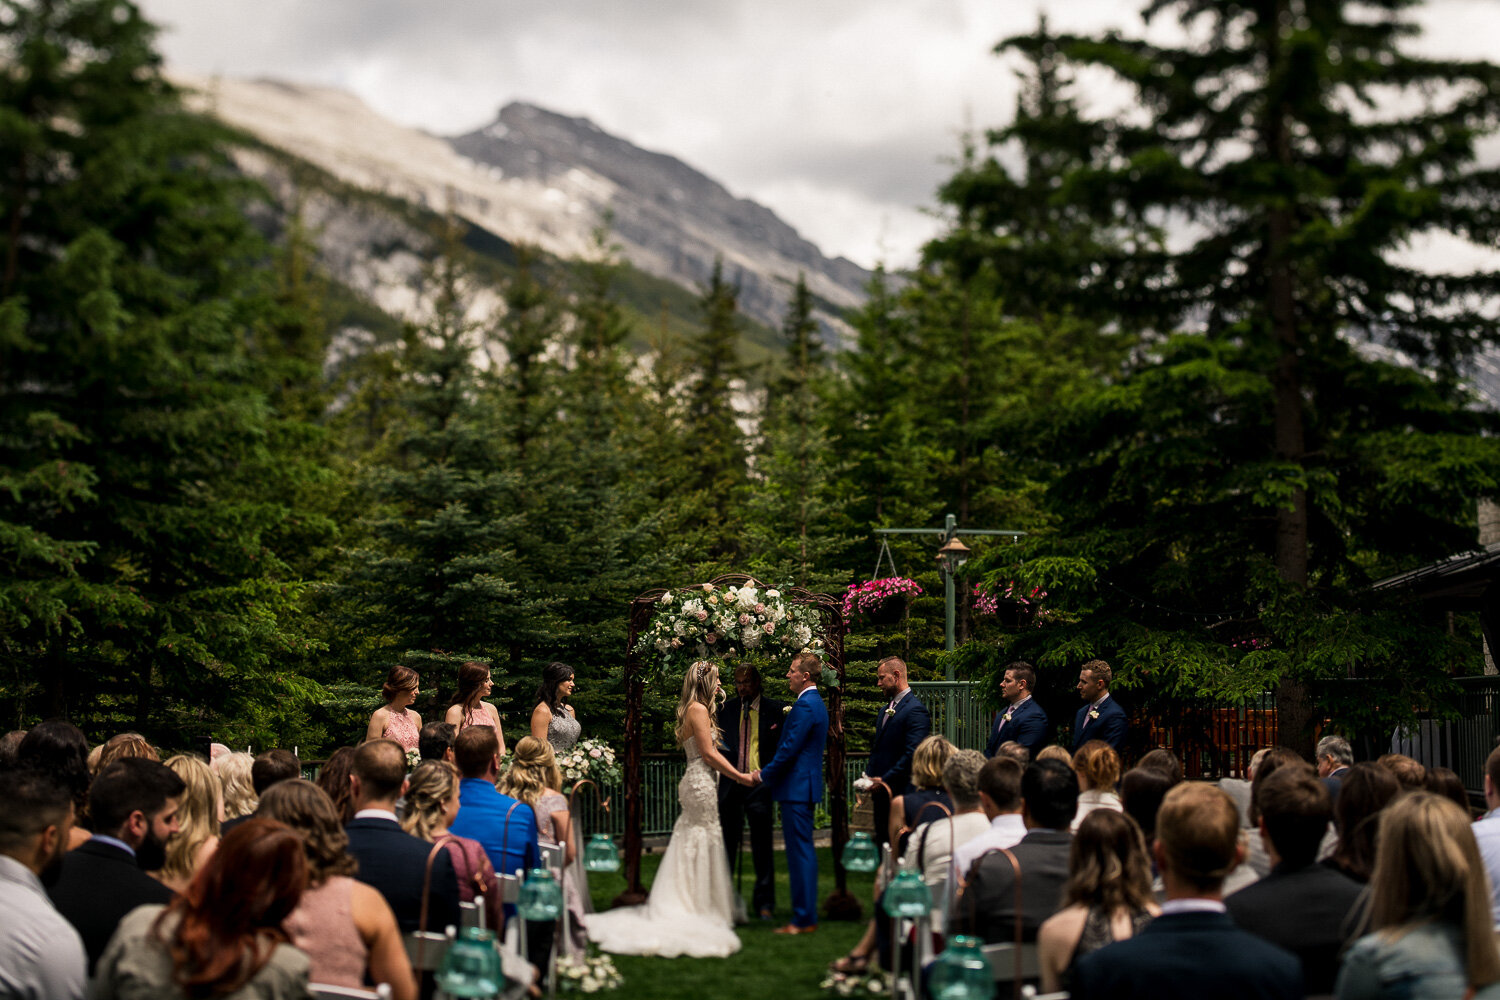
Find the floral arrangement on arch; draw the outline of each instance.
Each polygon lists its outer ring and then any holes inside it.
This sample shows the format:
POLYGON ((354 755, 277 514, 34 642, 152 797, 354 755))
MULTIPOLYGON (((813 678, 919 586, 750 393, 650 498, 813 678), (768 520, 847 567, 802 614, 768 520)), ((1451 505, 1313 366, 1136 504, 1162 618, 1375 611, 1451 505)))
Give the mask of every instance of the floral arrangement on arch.
POLYGON ((879 610, 888 599, 895 597, 914 597, 924 593, 923 588, 910 578, 896 576, 865 581, 849 586, 844 597, 843 610, 846 617, 859 613, 867 613, 879 610))
POLYGON ((682 670, 696 660, 751 656, 771 660, 786 660, 803 651, 823 654, 822 623, 816 608, 787 600, 778 589, 761 589, 754 585, 719 587, 713 584, 705 584, 681 593, 669 591, 659 598, 652 618, 640 638, 660 655, 656 663, 664 670, 682 670))
POLYGON ((585 779, 592 780, 602 787, 621 784, 623 777, 623 772, 612 747, 598 739, 585 739, 575 744, 570 750, 556 755, 556 762, 563 777, 564 792, 568 791, 574 784, 585 779))

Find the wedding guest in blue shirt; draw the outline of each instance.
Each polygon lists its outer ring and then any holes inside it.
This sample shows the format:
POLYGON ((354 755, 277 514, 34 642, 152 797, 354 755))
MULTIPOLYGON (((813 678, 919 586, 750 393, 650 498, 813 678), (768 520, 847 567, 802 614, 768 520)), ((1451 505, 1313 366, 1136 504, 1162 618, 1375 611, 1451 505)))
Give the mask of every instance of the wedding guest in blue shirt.
POLYGON ((26 771, 0 771, 0 799, 6 806, 0 813, 0 997, 44 997, 59 1000, 81 1000, 85 993, 87 957, 79 933, 56 910, 43 889, 43 879, 52 879, 60 869, 75 814, 68 790, 43 775, 26 771))

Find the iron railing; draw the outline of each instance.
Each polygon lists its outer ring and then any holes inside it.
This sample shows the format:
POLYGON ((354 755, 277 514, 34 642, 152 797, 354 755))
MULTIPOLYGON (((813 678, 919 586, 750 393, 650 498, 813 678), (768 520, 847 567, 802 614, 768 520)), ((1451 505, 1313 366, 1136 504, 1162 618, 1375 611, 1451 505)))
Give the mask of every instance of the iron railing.
POLYGON ((1392 751, 1406 753, 1428 766, 1448 767, 1457 773, 1468 791, 1482 796, 1486 760, 1496 745, 1496 738, 1500 733, 1500 676, 1487 675, 1455 679, 1459 689, 1456 717, 1442 718, 1430 713, 1421 714, 1415 727, 1394 733, 1390 747, 1392 751))
POLYGON ((909 685, 928 710, 932 719, 932 732, 942 734, 958 748, 984 750, 988 739, 991 716, 980 704, 979 684, 972 681, 914 681, 909 685))

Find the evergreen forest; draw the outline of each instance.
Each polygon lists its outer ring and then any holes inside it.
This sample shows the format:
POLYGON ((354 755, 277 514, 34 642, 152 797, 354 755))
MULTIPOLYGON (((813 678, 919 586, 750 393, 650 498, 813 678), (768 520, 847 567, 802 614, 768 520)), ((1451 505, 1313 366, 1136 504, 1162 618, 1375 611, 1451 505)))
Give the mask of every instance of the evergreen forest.
MULTIPOLYGON (((236 170, 230 150, 253 140, 191 110, 164 76, 155 28, 126 0, 2 0, 0 15, 0 709, 6 729, 66 715, 96 740, 129 728, 164 746, 296 747, 309 759, 358 740, 392 663, 419 670, 423 719, 441 717, 462 660, 490 662, 506 727, 522 732, 543 665, 573 664, 586 735, 620 739, 628 606, 637 593, 736 573, 836 596, 871 576, 883 528, 1011 529, 1020 537, 963 536, 974 552, 958 579, 957 649, 944 651, 944 596, 933 535, 893 535, 881 575, 909 576, 924 590, 892 625, 851 618, 847 684, 850 750, 860 750, 876 711, 875 660, 897 653, 920 679, 978 680, 992 706, 1005 662, 1035 662, 1043 694, 1071 710, 1078 665, 1096 657, 1112 663, 1121 700, 1136 706, 1275 698, 1286 744, 1303 746, 1326 717, 1343 732, 1385 732, 1420 713, 1450 711, 1455 678, 1484 671, 1480 616, 1371 585, 1476 546, 1476 502, 1500 494, 1500 419, 1471 386, 1475 357, 1500 341, 1500 272, 1430 273, 1406 251, 1436 234, 1500 249, 1500 168, 1484 141, 1500 128, 1500 66, 1412 55, 1414 0, 1148 0, 1141 15, 1172 32, 1065 36, 1047 25, 994 44, 996 72, 1021 74, 1014 117, 970 135, 934 202, 945 223, 913 269, 878 273, 844 343, 831 341, 800 281, 779 329, 752 331, 722 270, 698 290, 692 323, 661 330, 625 293, 639 278, 612 247, 606 219, 587 259, 559 260, 525 246, 507 247, 503 269, 460 217, 434 220, 442 250, 427 263, 420 322, 392 323, 383 342, 333 367, 329 348, 358 305, 322 271, 303 225, 236 170), (1085 99, 1101 79, 1129 111, 1085 99), (497 288, 502 308, 475 308, 497 288)), ((669 746, 677 691, 670 678, 647 692, 647 750, 669 746)))

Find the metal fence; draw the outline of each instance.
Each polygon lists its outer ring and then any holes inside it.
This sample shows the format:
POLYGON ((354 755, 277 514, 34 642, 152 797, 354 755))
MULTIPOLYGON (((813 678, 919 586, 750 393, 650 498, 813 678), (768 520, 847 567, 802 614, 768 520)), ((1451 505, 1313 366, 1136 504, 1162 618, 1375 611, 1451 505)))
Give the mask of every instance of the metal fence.
POLYGON ((1421 717, 1415 727, 1395 733, 1391 741, 1391 751, 1408 754, 1428 766, 1449 767, 1458 774, 1467 790, 1482 794, 1485 763, 1500 732, 1500 676, 1491 676, 1457 678, 1459 689, 1456 718, 1421 717))
POLYGON ((928 710, 932 719, 932 731, 943 735, 958 747, 984 751, 989 734, 990 714, 981 707, 979 685, 971 681, 923 681, 911 682, 910 686, 928 710))

